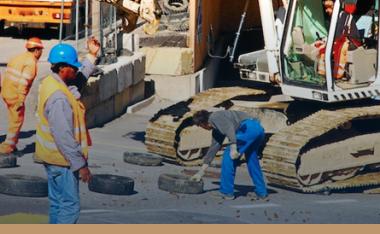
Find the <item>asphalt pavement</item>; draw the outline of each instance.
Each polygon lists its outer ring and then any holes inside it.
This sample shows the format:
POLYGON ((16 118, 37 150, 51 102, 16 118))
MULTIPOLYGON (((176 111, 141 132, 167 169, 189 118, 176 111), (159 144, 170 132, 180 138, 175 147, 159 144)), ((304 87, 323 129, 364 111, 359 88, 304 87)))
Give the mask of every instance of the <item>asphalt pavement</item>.
MULTIPOLYGON (((245 195, 254 189, 247 171, 244 165, 238 170, 236 180, 236 199, 231 201, 224 201, 212 197, 209 192, 219 188, 219 178, 205 178, 205 192, 198 195, 191 195, 171 193, 159 190, 157 184, 159 175, 163 173, 181 174, 185 168, 165 162, 161 167, 146 167, 128 164, 123 161, 123 152, 130 150, 145 151, 144 138, 147 122, 154 111, 148 109, 137 114, 126 114, 100 128, 90 129, 94 144, 90 151, 89 166, 93 174, 111 174, 132 177, 136 183, 133 195, 123 196, 108 195, 91 192, 85 184, 80 184, 81 205, 82 209, 79 223, 166 223, 170 224, 181 223, 331 223, 380 223, 380 196, 360 193, 334 193, 328 196, 319 194, 302 194, 270 186, 270 201, 266 202, 253 201, 245 195)), ((19 197, 0 194, 0 222, 42 223, 47 221, 48 207, 48 198, 37 198, 19 197)), ((29 109, 18 146, 19 151, 23 153, 18 159, 18 168, 0 169, 0 175, 17 174, 46 177, 44 169, 41 165, 34 163, 32 158, 34 150, 35 130, 35 117, 33 111, 29 109)), ((0 56, 0 62, 5 62, 11 55, 23 50, 23 40, 1 37, 0 42, 7 45, 0 56)), ((1 100, 0 105, 0 141, 4 139, 7 125, 6 110, 1 100)), ((47 53, 44 53, 39 72, 39 78, 50 71, 46 60, 47 53)), ((36 92, 35 84, 28 99, 34 99, 36 92)), ((50 46, 58 41, 47 38, 46 45, 50 46)), ((214 173, 219 173, 219 169, 211 168, 214 173)), ((199 168, 190 168, 194 170, 199 168)))
MULTIPOLYGON (((123 162, 123 153, 128 150, 132 151, 137 150, 144 151, 144 132, 150 116, 133 114, 127 114, 100 128, 91 129, 91 133, 94 143, 91 149, 89 165, 93 174, 111 174, 132 177, 135 182, 135 191, 132 195, 124 196, 108 195, 90 192, 85 184, 80 184, 82 211, 79 223, 86 223, 250 223, 380 223, 380 196, 357 193, 344 193, 332 194, 328 196, 316 194, 302 194, 273 187, 270 187, 270 201, 266 202, 253 201, 245 195, 254 189, 244 164, 238 171, 235 186, 237 198, 231 201, 224 201, 212 197, 209 192, 218 189, 220 179, 214 178, 205 178, 205 193, 197 195, 191 195, 171 193, 159 190, 157 184, 159 175, 163 173, 181 174, 185 168, 180 166, 167 163, 159 167, 147 167, 134 165, 123 162)), ((19 174, 46 177, 43 166, 33 163, 32 157, 34 145, 34 118, 28 118, 23 129, 23 137, 18 146, 19 150, 25 153, 18 161, 18 168, 0 169, 0 174, 19 174)), ((48 198, 30 198, 0 195, 0 222, 2 216, 22 213, 28 214, 48 215, 48 198)), ((1 131, 1 139, 4 139, 5 120, 3 103, 0 108, 3 117, 0 125, 1 131)), ((217 174, 220 169, 214 168, 210 169, 217 174)))

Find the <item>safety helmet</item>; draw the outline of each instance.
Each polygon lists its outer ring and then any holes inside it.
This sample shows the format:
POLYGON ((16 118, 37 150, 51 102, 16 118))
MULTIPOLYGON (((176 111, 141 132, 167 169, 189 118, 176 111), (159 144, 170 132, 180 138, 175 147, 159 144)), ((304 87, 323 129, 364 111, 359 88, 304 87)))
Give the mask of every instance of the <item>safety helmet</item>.
POLYGON ((61 43, 56 45, 51 49, 51 50, 49 54, 48 60, 51 64, 64 63, 68 64, 77 68, 81 67, 82 65, 78 60, 78 56, 76 51, 74 47, 68 44, 61 43))
POLYGON ((28 39, 25 46, 27 49, 31 49, 36 48, 43 49, 44 47, 41 40, 39 40, 41 39, 37 37, 33 37, 28 39))

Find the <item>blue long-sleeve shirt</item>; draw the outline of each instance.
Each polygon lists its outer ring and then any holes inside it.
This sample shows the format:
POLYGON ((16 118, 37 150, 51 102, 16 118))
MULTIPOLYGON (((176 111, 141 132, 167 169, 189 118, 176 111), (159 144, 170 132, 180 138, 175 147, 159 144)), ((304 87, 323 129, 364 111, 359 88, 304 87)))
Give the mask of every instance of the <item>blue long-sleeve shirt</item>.
MULTIPOLYGON (((46 118, 47 118, 51 132, 58 149, 70 164, 70 169, 73 171, 77 171, 86 165, 86 161, 83 156, 81 144, 75 140, 74 126, 73 119, 73 114, 71 106, 65 94, 60 91, 55 91, 48 99, 45 105, 44 112, 46 118)), ((78 76, 83 76, 87 79, 96 67, 90 60, 86 58, 83 62, 78 76)), ((69 86, 69 89, 78 100, 81 97, 77 87, 73 86, 69 86)), ((58 82, 65 83, 55 73, 53 76, 58 82)))

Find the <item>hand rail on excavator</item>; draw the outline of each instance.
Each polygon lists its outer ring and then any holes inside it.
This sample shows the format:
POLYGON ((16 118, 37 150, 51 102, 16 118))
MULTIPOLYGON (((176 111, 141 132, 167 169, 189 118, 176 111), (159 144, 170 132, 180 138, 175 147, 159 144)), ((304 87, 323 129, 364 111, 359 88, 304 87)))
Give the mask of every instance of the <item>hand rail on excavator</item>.
POLYGON ((212 25, 210 25, 210 29, 208 37, 208 54, 211 58, 224 59, 228 57, 229 55, 229 60, 232 64, 234 61, 237 46, 239 41, 242 29, 244 24, 248 9, 250 0, 246 0, 243 12, 241 18, 238 30, 237 29, 236 36, 234 42, 233 47, 228 46, 225 54, 221 56, 219 55, 213 55, 211 47, 214 43, 214 33, 212 25))

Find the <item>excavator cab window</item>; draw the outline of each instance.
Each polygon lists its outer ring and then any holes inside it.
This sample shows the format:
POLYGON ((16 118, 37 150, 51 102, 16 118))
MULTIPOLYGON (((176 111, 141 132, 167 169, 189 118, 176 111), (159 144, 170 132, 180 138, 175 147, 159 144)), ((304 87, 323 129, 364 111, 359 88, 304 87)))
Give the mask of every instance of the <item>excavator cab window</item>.
POLYGON ((326 87, 326 82, 324 64, 324 57, 326 41, 330 22, 329 17, 325 10, 323 0, 295 0, 289 8, 290 12, 288 15, 290 22, 288 22, 290 29, 287 30, 287 35, 283 52, 284 56, 283 63, 284 68, 285 82, 292 83, 302 86, 319 88, 322 89, 326 87))
POLYGON ((337 22, 332 54, 332 77, 336 85, 343 89, 349 89, 363 86, 367 86, 374 80, 376 75, 378 34, 378 0, 346 0, 342 2, 337 22))

